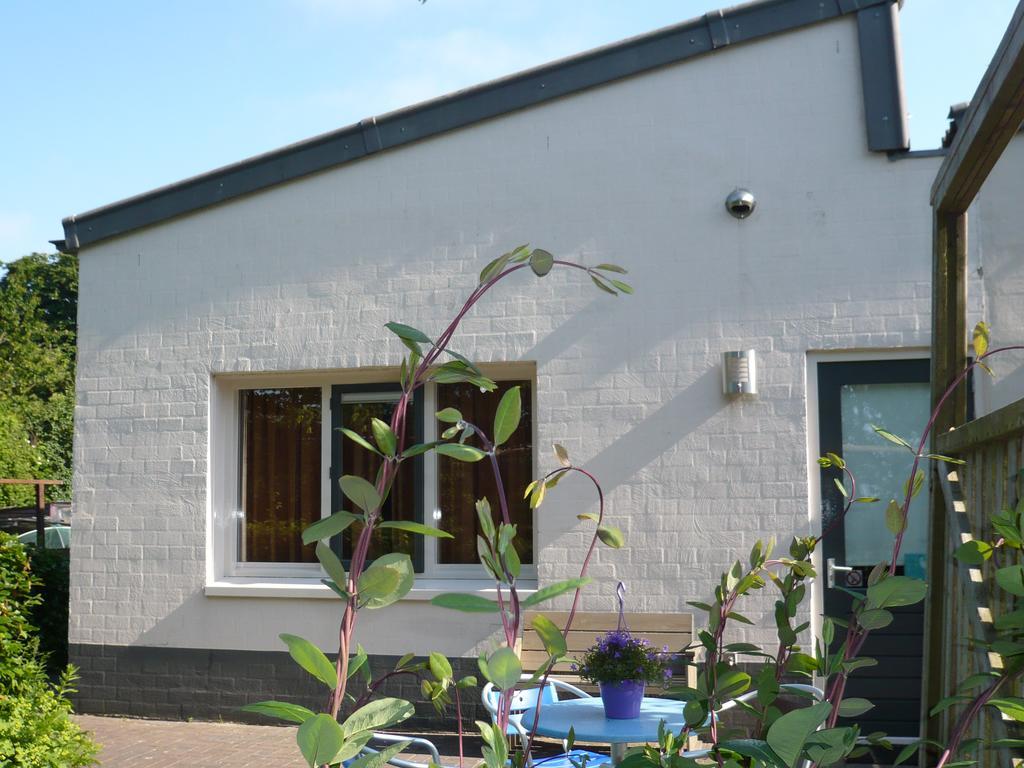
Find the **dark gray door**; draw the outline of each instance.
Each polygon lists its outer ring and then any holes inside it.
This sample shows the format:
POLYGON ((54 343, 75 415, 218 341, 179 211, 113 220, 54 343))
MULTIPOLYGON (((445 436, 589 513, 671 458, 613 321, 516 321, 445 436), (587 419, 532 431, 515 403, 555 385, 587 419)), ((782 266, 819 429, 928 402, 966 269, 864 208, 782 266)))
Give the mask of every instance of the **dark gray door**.
MULTIPOLYGON (((884 510, 891 497, 902 501, 902 490, 914 457, 909 451, 877 436, 871 425, 879 425, 916 445, 929 416, 928 359, 818 364, 820 452, 840 454, 857 479, 856 496, 881 498, 880 503, 854 505, 847 517, 833 528, 822 543, 823 557, 836 587, 825 587, 825 614, 842 618, 849 614, 852 597, 841 588, 863 593, 869 571, 880 562, 891 560, 893 537, 885 525, 884 510)), ((877 658, 878 666, 856 670, 849 680, 846 696, 868 698, 876 707, 858 718, 864 734, 880 730, 893 737, 917 737, 919 733, 923 639, 923 604, 894 609, 895 621, 887 628, 871 633, 861 655, 877 658)), ((924 579, 928 537, 927 493, 921 493, 912 502, 898 573, 924 579)), ((843 508, 844 500, 832 479, 840 475, 836 470, 822 470, 822 526, 825 531, 843 508)))

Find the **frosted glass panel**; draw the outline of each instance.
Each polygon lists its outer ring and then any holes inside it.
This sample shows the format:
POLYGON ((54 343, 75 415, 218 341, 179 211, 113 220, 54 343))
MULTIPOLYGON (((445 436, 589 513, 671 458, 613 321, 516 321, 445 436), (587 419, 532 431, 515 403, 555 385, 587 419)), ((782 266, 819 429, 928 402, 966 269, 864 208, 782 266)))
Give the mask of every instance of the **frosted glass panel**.
MULTIPOLYGON (((840 390, 843 440, 842 454, 857 481, 857 496, 873 496, 882 499, 877 504, 855 504, 844 521, 846 565, 871 565, 891 558, 893 536, 885 525, 884 510, 890 498, 902 503, 904 483, 909 474, 913 460, 911 452, 878 436, 870 425, 878 425, 902 437, 916 447, 929 415, 929 385, 925 383, 844 384, 840 390)), ((899 563, 903 564, 906 556, 924 556, 927 546, 927 494, 922 490, 911 504, 907 530, 899 563)), ((920 465, 927 472, 927 464, 920 465)))

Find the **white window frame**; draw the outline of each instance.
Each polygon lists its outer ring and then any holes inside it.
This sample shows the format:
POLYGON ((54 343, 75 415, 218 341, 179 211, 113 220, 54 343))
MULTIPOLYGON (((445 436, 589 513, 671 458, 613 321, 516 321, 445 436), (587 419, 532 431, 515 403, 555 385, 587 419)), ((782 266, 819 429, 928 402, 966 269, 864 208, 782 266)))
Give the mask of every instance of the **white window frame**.
MULTIPOLYGON (((242 515, 240 496, 240 400, 243 389, 320 387, 321 391, 321 518, 331 515, 331 392, 333 385, 379 385, 398 381, 398 368, 378 368, 297 373, 257 373, 213 375, 211 385, 210 431, 211 437, 208 482, 210 505, 208 519, 207 594, 235 594, 231 585, 265 586, 282 596, 307 596, 305 587, 323 588, 326 597, 333 594, 318 582, 326 575, 318 563, 251 563, 241 561, 242 515)), ((417 586, 447 583, 473 592, 493 583, 480 564, 439 564, 437 539, 424 537, 423 572, 417 574, 417 586)), ((533 362, 484 365, 481 370, 496 380, 527 380, 531 382, 531 431, 534 443, 532 475, 537 477, 536 424, 536 370, 533 362)), ((426 524, 436 524, 438 460, 434 451, 424 454, 422 507, 426 524)), ((435 418, 437 396, 435 384, 422 388, 425 443, 439 438, 438 424, 435 418)), ((385 401, 395 399, 388 393, 352 390, 344 397, 385 401)), ((536 579, 536 562, 523 565, 520 579, 527 586, 536 579)), ((533 528, 533 548, 535 561, 539 552, 536 519, 533 528)))

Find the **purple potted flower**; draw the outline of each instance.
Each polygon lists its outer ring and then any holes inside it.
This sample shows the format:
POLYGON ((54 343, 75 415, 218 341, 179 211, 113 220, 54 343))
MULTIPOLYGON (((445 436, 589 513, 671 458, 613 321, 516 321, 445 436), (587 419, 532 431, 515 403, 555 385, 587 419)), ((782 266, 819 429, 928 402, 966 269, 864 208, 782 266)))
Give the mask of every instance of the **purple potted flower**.
POLYGON ((662 682, 672 674, 669 668, 670 655, 666 648, 660 651, 652 647, 648 641, 634 636, 627 630, 616 630, 596 638, 596 642, 572 667, 583 678, 599 686, 606 717, 612 719, 630 719, 638 717, 646 683, 662 682))

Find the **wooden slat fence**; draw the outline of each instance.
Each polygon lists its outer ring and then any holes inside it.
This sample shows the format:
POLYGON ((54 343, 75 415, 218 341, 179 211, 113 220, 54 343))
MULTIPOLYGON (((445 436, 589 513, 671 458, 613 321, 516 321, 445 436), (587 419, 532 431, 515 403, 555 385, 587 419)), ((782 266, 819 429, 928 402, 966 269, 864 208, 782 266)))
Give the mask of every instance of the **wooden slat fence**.
MULTIPOLYGON (((990 671, 1002 665, 1000 657, 987 653, 975 639, 994 639, 993 619, 1015 609, 1015 599, 1003 590, 988 588, 994 565, 987 563, 984 580, 980 570, 957 563, 952 554, 963 542, 972 539, 993 540, 991 517, 1005 509, 1015 507, 1024 493, 1024 401, 1020 401, 937 437, 936 446, 939 453, 965 460, 965 465, 940 464, 936 469, 945 501, 948 538, 944 563, 947 594, 941 602, 943 615, 933 617, 945 630, 942 664, 942 690, 948 695, 954 692, 958 683, 973 674, 990 671)), ((1014 724, 1005 722, 993 708, 985 707, 985 713, 971 733, 988 741, 1006 737, 1021 738, 1014 724)), ((978 768, 1001 768, 1017 764, 1006 750, 985 750, 978 753, 978 768)), ((941 734, 949 735, 962 708, 954 707, 941 715, 941 734)), ((999 566, 1024 563, 1019 554, 1000 550, 999 566)), ((1018 682, 1013 691, 1001 691, 1001 695, 1021 695, 1022 687, 1018 682)))

